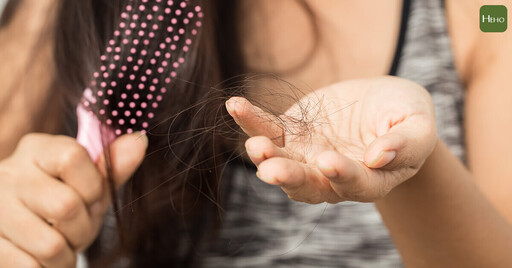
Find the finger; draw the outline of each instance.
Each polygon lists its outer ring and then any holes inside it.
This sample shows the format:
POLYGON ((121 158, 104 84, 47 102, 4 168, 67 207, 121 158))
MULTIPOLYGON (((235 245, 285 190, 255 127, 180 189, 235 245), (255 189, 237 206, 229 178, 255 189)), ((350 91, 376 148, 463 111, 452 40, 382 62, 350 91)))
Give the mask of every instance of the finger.
POLYGON ((73 267, 76 263, 76 257, 74 253, 67 243, 65 239, 59 232, 52 228, 45 222, 21 204, 15 203, 8 206, 3 206, 2 215, 10 215, 0 217, 0 233, 8 240, 19 248, 33 257, 44 267, 73 267))
POLYGON ((257 136, 248 139, 245 144, 246 150, 248 155, 253 163, 257 166, 262 162, 270 158, 274 157, 278 157, 289 158, 293 159, 287 151, 275 145, 268 137, 262 136, 257 136))
MULTIPOLYGON (((319 154, 315 161, 321 173, 330 180, 333 190, 340 196, 347 200, 363 202, 370 202, 376 200, 389 191, 388 182, 385 176, 371 176, 365 171, 365 167, 354 160, 334 151, 326 151, 319 154)), ((372 171, 375 172, 384 172, 382 171, 372 171)))
POLYGON ((249 137, 260 136, 264 136, 268 137, 277 145, 281 147, 284 146, 284 130, 283 126, 275 116, 269 113, 265 112, 261 109, 253 105, 247 100, 241 97, 233 97, 226 102, 226 107, 230 115, 233 117, 235 121, 249 137))
MULTIPOLYGON (((123 185, 132 175, 137 169, 143 161, 148 144, 148 140, 147 136, 137 131, 136 133, 124 135, 116 139, 109 147, 110 153, 110 157, 112 168, 113 178, 117 188, 123 185)), ((101 174, 105 177, 107 176, 106 160, 103 153, 98 160, 97 166, 101 174)))
POLYGON ((364 161, 367 166, 371 168, 382 168, 390 170, 399 168, 408 167, 415 169, 419 169, 423 162, 433 150, 436 139, 432 138, 436 136, 436 130, 431 119, 425 115, 415 115, 408 118, 402 122, 392 127, 384 134, 376 138, 367 148, 364 157, 364 161))
POLYGON ((77 192, 87 205, 91 205, 101 197, 103 192, 103 179, 87 152, 75 139, 69 137, 45 135, 28 135, 28 141, 23 143, 29 143, 23 147, 30 151, 35 162, 44 172, 63 181, 71 187, 77 192))
POLYGON ((74 250, 81 250, 88 246, 94 239, 97 233, 97 226, 93 222, 86 206, 80 196, 69 186, 41 172, 36 178, 26 182, 32 185, 24 187, 21 187, 19 195, 21 200, 27 208, 48 222, 65 237, 74 250))
POLYGON ((285 158, 273 157, 261 163, 258 169, 258 177, 267 183, 280 186, 290 199, 307 203, 316 204, 324 202, 335 203, 343 201, 339 197, 333 190, 328 179, 323 176, 318 170, 298 161, 285 158))
POLYGON ((17 247, 10 242, 0 237, 0 267, 11 267, 36 268, 40 268, 41 266, 34 258, 17 247))

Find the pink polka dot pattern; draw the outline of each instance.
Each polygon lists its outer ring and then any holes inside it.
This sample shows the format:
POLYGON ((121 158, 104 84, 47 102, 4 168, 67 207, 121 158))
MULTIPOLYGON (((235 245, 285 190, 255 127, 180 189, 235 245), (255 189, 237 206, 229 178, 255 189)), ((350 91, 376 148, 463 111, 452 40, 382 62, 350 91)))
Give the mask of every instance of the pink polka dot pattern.
POLYGON ((81 104, 91 111, 97 111, 96 117, 113 131, 117 136, 136 131, 147 132, 158 113, 158 108, 169 94, 168 88, 179 75, 179 68, 186 64, 187 54, 202 25, 201 18, 204 16, 200 6, 194 5, 191 0, 172 1, 160 0, 128 0, 122 13, 120 22, 112 37, 107 43, 103 53, 100 58, 99 67, 97 71, 93 73, 93 79, 90 85, 84 92, 81 104))

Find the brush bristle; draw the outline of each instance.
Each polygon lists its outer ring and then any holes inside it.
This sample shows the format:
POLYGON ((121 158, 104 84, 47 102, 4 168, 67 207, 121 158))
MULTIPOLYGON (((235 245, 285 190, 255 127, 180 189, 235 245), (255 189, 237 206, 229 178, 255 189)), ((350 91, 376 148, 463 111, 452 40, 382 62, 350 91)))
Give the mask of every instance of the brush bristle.
POLYGON ((118 27, 113 34, 100 58, 100 65, 98 71, 94 72, 94 77, 89 87, 85 89, 81 104, 96 115, 101 123, 110 127, 116 136, 137 131, 146 132, 150 127, 161 103, 165 98, 180 97, 169 92, 168 88, 179 75, 181 69, 184 65, 194 40, 197 36, 202 25, 203 14, 199 5, 193 5, 191 1, 139 0, 130 0, 124 8, 118 27))

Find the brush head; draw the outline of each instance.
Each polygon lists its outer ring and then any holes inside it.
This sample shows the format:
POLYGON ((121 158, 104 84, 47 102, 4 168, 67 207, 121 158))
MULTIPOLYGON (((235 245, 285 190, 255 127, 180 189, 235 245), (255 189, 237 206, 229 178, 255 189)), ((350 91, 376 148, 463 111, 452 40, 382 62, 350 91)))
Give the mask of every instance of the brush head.
POLYGON ((133 133, 138 131, 145 134, 154 123, 154 119, 159 107, 166 98, 179 97, 168 91, 171 85, 179 76, 181 69, 191 67, 185 65, 185 61, 202 25, 203 14, 200 6, 194 5, 188 0, 177 1, 153 0, 129 0, 123 10, 119 24, 100 58, 100 65, 97 71, 93 73, 93 78, 89 87, 85 89, 77 110, 78 122, 79 126, 77 139, 89 152, 95 161, 103 150, 103 144, 107 145, 120 135, 133 133))

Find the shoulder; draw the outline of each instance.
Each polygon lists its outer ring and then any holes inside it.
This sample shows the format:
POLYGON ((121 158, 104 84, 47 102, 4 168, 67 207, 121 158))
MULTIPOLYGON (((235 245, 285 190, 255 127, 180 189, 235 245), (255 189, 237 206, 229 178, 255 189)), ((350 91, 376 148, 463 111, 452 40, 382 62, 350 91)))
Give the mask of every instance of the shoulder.
POLYGON ((472 79, 482 75, 486 75, 487 72, 507 67, 510 69, 512 65, 512 31, 511 28, 502 33, 485 33, 480 30, 480 8, 485 5, 504 5, 508 10, 509 16, 512 6, 512 2, 508 0, 446 0, 446 11, 449 30, 451 36, 456 65, 462 80, 466 84, 470 83, 472 79))

